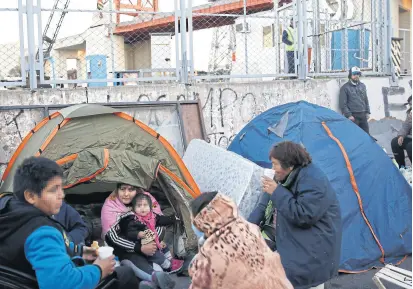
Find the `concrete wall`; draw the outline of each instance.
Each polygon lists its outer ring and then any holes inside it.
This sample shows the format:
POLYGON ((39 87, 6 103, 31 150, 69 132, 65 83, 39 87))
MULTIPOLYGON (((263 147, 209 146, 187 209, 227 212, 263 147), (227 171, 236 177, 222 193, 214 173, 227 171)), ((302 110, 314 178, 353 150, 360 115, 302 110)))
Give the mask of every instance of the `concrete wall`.
MULTIPOLYGON (((274 106, 294 101, 305 100, 338 111, 338 100, 339 88, 346 80, 332 79, 306 81, 290 80, 268 82, 242 83, 202 83, 189 86, 177 84, 165 84, 117 87, 67 89, 61 90, 41 90, 36 92, 22 91, 0 91, 0 106, 42 104, 42 105, 88 103, 134 102, 144 101, 187 100, 201 99, 202 108, 206 130, 210 140, 214 144, 226 147, 235 135, 254 117, 274 106)), ((401 119, 405 119, 405 108, 403 104, 411 93, 411 78, 401 79, 399 88, 390 88, 388 78, 365 78, 363 80, 367 86, 373 119, 383 119, 386 114, 401 119)), ((18 110, 0 111, 0 175, 11 156, 23 138, 44 116, 43 111, 38 109, 18 110)), ((129 109, 128 113, 152 126, 149 116, 163 117, 162 112, 141 114, 129 109)))

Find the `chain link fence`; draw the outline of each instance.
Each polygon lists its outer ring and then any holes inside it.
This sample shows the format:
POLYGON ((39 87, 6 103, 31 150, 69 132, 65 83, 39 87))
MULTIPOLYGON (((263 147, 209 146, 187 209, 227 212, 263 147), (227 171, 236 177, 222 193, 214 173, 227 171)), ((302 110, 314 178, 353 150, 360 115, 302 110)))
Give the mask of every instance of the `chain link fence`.
MULTIPOLYGON (((307 77, 343 75, 351 66, 358 66, 367 74, 389 74, 389 42, 387 0, 154 0, 94 0, 87 1, 65 0, 16 0, 7 7, 0 6, 0 25, 11 28, 0 41, 0 87, 20 86, 33 88, 40 87, 97 87, 131 85, 138 85, 143 82, 178 82, 189 83, 203 81, 238 81, 247 79, 262 80, 297 77, 303 80, 307 77)), ((403 57, 410 60, 410 51, 405 51, 403 57)))
POLYGON ((351 0, 346 2, 339 0, 310 0, 306 4, 309 17, 308 22, 308 27, 309 33, 308 40, 311 56, 310 75, 316 75, 322 73, 346 72, 353 66, 359 66, 363 71, 370 72, 383 72, 383 68, 379 62, 382 58, 383 46, 381 45, 384 35, 380 29, 384 24, 384 20, 383 15, 379 15, 378 11, 383 1, 379 0, 351 0))
MULTIPOLYGON (((25 58, 24 41, 19 35, 23 34, 23 16, 21 12, 21 7, 11 5, 10 3, 4 3, 6 7, 1 7, 0 14, 0 18, 4 25, 0 25, 4 28, 9 27, 14 27, 15 34, 11 35, 8 35, 11 41, 7 41, 0 45, 0 89, 7 87, 11 87, 23 84, 26 80, 24 76, 24 62, 25 58)), ((4 34, 7 29, 2 29, 4 34)))

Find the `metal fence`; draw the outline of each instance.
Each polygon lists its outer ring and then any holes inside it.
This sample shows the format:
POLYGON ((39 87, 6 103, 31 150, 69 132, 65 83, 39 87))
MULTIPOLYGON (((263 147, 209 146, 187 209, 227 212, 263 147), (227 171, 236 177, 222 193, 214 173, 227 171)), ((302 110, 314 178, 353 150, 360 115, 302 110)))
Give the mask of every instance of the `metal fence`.
MULTIPOLYGON (((15 37, 15 41, 8 41, 9 37, 3 37, 0 41, 0 87, 25 87, 33 89, 41 87, 97 87, 127 85, 138 85, 143 82, 171 82, 192 83, 202 81, 237 81, 248 78, 258 80, 292 77, 302 78, 322 76, 344 76, 351 66, 358 66, 368 75, 390 75, 392 71, 390 48, 391 30, 389 0, 175 0, 92 0, 88 1, 64 0, 14 0, 2 5, 17 3, 16 7, 0 7, 0 22, 2 27, 9 27, 9 31, 1 32, 15 37)), ((410 53, 406 51, 403 58, 411 58, 410 53)))

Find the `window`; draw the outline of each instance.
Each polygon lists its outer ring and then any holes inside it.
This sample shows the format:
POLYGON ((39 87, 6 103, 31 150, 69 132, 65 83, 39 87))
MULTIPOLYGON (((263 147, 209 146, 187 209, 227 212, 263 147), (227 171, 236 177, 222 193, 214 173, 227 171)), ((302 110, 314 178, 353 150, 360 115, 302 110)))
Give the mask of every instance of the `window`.
POLYGON ((272 25, 268 26, 263 27, 263 47, 265 48, 269 48, 274 47, 274 44, 273 29, 272 25))

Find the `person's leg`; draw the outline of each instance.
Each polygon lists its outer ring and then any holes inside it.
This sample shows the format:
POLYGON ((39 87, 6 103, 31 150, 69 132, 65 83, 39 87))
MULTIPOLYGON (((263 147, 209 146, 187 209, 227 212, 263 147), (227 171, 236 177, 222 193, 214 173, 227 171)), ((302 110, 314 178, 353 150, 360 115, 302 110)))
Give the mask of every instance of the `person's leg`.
POLYGON ((127 267, 131 268, 135 276, 142 280, 148 281, 152 281, 152 275, 145 272, 141 270, 129 260, 126 259, 121 261, 122 266, 120 267, 127 267))
MULTIPOLYGON (((410 160, 411 163, 412 161, 412 139, 408 137, 406 137, 405 139, 404 137, 403 147, 407 152, 409 160, 410 160)), ((404 157, 404 152, 403 155, 404 157)))
POLYGON ((405 162, 404 151, 402 147, 398 145, 398 137, 396 137, 392 139, 391 144, 392 151, 395 159, 400 168, 404 166, 405 166, 405 162))
POLYGON ((137 289, 139 285, 139 281, 137 277, 135 275, 133 271, 130 267, 122 266, 118 266, 120 267, 115 268, 115 273, 118 285, 117 288, 121 289, 137 289))
POLYGON ((287 54, 288 66, 288 73, 295 73, 295 66, 294 51, 287 51, 286 56, 287 54))
POLYGON ((152 274, 148 274, 144 272, 138 268, 129 260, 124 259, 121 263, 123 266, 131 268, 136 276, 142 280, 147 281, 145 282, 150 282, 162 289, 170 289, 174 288, 175 284, 175 283, 167 273, 163 272, 159 272, 153 271, 152 274))
POLYGON ((163 253, 166 259, 171 260, 172 260, 172 255, 170 250, 168 246, 166 246, 166 247, 162 249, 162 253, 163 253))
POLYGON ((122 258, 121 257, 122 261, 127 260, 131 261, 134 265, 142 271, 150 275, 154 272, 152 265, 151 266, 152 262, 149 261, 147 257, 142 255, 143 254, 132 253, 128 254, 125 254, 122 258))
POLYGON ((148 261, 152 263, 155 263, 161 266, 163 268, 161 269, 166 269, 170 268, 171 264, 171 263, 160 250, 157 250, 153 256, 148 257, 148 261))
POLYGON ((355 116, 356 122, 356 124, 368 134, 369 134, 369 128, 368 121, 367 117, 365 113, 362 113, 355 116))

